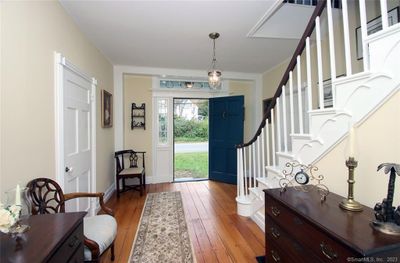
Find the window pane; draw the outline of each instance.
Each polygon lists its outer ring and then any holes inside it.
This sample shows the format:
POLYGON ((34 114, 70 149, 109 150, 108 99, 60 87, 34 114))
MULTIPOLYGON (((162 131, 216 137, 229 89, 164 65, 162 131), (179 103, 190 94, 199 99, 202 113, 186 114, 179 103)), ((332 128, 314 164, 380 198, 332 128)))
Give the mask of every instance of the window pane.
POLYGON ((158 120, 159 126, 158 124, 159 130, 159 140, 158 138, 159 144, 167 144, 168 140, 168 135, 167 131, 168 127, 167 108, 167 100, 165 99, 159 99, 158 102, 158 120))

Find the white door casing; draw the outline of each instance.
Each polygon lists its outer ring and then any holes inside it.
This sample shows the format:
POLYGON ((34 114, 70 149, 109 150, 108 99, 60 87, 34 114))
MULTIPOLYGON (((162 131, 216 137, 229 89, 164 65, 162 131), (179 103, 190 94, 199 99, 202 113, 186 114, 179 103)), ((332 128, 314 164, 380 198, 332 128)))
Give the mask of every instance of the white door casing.
POLYGON ((217 92, 213 91, 176 90, 160 89, 160 79, 157 77, 153 77, 152 82, 153 108, 153 136, 152 134, 153 142, 153 158, 152 162, 153 172, 153 176, 148 178, 148 183, 155 183, 172 182, 174 179, 173 175, 174 171, 173 132, 173 98, 207 98, 223 96, 228 96, 229 83, 224 80, 222 87, 222 91, 217 92), (159 136, 159 101, 164 101, 166 106, 167 120, 167 140, 160 143, 159 136))
MULTIPOLYGON (((96 174, 96 158, 95 151, 96 135, 95 131, 96 127, 96 114, 95 93, 97 83, 95 79, 89 77, 59 54, 56 54, 56 106, 55 104, 56 113, 56 178, 65 193, 78 192, 95 192, 96 174)), ((96 208, 96 199, 80 198, 66 202, 66 211, 86 211, 93 215, 96 208)))

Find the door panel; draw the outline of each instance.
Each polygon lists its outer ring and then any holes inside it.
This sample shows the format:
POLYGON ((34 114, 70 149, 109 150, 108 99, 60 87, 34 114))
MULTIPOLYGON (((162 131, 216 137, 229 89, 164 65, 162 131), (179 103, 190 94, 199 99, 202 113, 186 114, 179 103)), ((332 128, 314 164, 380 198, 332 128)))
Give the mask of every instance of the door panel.
POLYGON ((237 158, 235 145, 239 144, 243 142, 244 102, 244 96, 234 96, 230 97, 225 97, 213 98, 209 100, 209 179, 234 184, 237 182, 236 175, 237 171, 236 158, 237 158))
MULTIPOLYGON (((91 103, 90 96, 92 83, 71 71, 65 68, 63 86, 64 98, 63 102, 64 108, 64 139, 64 163, 65 167, 64 180, 64 193, 79 192, 91 192, 90 184, 92 175, 91 166, 91 153, 92 149, 91 144, 91 103)), ((88 211, 90 207, 89 198, 79 199, 66 202, 66 208, 67 212, 80 211, 88 211)))

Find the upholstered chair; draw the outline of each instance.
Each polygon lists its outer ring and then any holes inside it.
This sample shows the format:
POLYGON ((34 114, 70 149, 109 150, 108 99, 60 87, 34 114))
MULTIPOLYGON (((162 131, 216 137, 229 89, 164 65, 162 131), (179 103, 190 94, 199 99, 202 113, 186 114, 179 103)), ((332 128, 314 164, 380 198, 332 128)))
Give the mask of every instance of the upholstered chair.
POLYGON ((105 214, 98 215, 84 218, 84 234, 85 238, 84 243, 84 257, 85 261, 98 262, 101 254, 109 248, 111 249, 111 260, 114 260, 114 242, 117 232, 117 223, 113 215, 113 211, 109 208, 105 206, 103 199, 104 193, 74 193, 64 194, 59 185, 54 181, 48 178, 39 178, 33 180, 28 183, 28 194, 32 207, 32 214, 65 213, 65 202, 72 199, 86 197, 86 198, 95 197, 99 199, 100 206, 105 214))

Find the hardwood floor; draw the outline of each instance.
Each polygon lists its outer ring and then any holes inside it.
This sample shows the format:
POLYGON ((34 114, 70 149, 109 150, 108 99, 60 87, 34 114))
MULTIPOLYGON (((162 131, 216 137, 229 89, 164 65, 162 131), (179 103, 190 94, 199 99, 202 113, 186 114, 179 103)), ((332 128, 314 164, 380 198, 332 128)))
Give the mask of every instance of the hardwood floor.
MULTIPOLYGON (((252 220, 236 214, 236 186, 211 181, 170 183, 148 185, 146 190, 148 193, 168 191, 181 191, 191 240, 196 258, 198 263, 209 262, 256 262, 255 257, 264 254, 264 234, 252 220)), ((146 195, 141 196, 135 191, 130 191, 121 195, 118 201, 115 194, 106 204, 114 210, 118 225, 118 232, 115 244, 115 262, 127 262, 145 201, 146 195)), ((109 249, 101 258, 101 262, 111 262, 109 249)))

